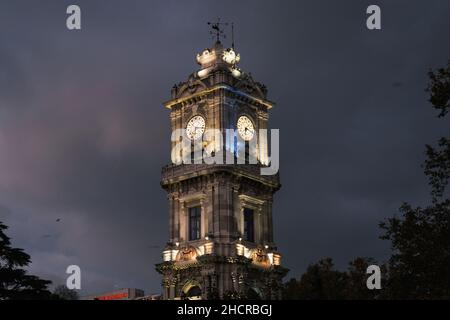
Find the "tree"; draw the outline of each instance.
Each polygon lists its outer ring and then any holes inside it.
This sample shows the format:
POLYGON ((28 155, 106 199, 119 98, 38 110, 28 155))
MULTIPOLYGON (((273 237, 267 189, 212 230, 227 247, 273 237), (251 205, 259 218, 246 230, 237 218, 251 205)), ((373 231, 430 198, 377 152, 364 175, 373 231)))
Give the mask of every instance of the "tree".
MULTIPOLYGON (((431 205, 424 208, 419 207, 413 208, 409 203, 404 203, 400 209, 400 216, 391 218, 381 223, 380 227, 385 231, 381 238, 390 241, 393 252, 388 264, 389 272, 387 289, 390 298, 399 299, 450 299, 450 199, 446 198, 446 191, 450 177, 450 141, 446 138, 441 138, 438 143, 438 147, 426 146, 426 160, 423 167, 431 188, 431 205)), ((434 71, 429 71, 430 83, 428 89, 430 96, 429 100, 434 108, 440 110, 438 117, 443 118, 448 113, 450 94, 450 60, 447 67, 434 71)))
POLYGON ((299 281, 293 278, 284 284, 283 298, 291 300, 334 300, 338 299, 361 300, 374 299, 379 298, 381 294, 379 290, 368 290, 366 283, 368 277, 367 270, 367 266, 377 263, 371 258, 366 258, 358 257, 349 263, 348 270, 343 272, 335 270, 333 262, 331 258, 326 258, 321 260, 317 263, 309 266, 307 270, 302 276, 299 281))
MULTIPOLYGON (((424 164, 425 172, 429 179, 429 183, 432 189, 431 191, 433 202, 435 203, 443 197, 450 178, 450 140, 442 136, 438 143, 438 148, 427 145, 426 150, 427 159, 424 164)), ((442 68, 435 71, 429 71, 430 82, 427 91, 430 92, 430 96, 429 100, 434 108, 441 111, 437 117, 442 118, 447 114, 450 107, 450 60, 449 60, 446 68, 442 68)))
POLYGON ((431 189, 431 194, 433 203, 436 203, 444 197, 445 193, 450 177, 450 140, 442 136, 438 143, 438 147, 434 148, 428 144, 426 147, 426 152, 427 158, 424 165, 424 171, 428 178, 431 189))
POLYGON ((449 200, 446 201, 424 208, 419 207, 415 208, 405 203, 400 209, 401 217, 392 217, 380 225, 386 231, 382 238, 391 241, 393 253, 388 263, 389 267, 389 276, 387 282, 388 296, 394 299, 450 299, 450 215, 449 200))
POLYGON ((79 298, 77 291, 69 289, 64 285, 59 285, 54 289, 53 294, 59 298, 61 300, 78 300, 79 298))
MULTIPOLYGON (((347 276, 347 280, 345 294, 345 299, 356 300, 367 300, 380 298, 382 296, 383 290, 369 290, 367 287, 367 280, 370 274, 367 274, 367 270, 370 265, 377 265, 376 261, 372 258, 357 257, 349 263, 348 267, 347 276)), ((382 265, 382 274, 386 274, 386 273, 382 265)))
POLYGON ((345 287, 347 279, 346 273, 335 270, 333 262, 331 258, 325 258, 314 264, 310 265, 302 276, 299 281, 292 279, 285 285, 283 297, 286 299, 316 300, 343 299, 345 294, 345 287))
POLYGON ((28 274, 23 268, 29 265, 31 261, 30 256, 21 249, 11 247, 10 238, 3 232, 9 228, 0 221, 0 300, 14 300, 49 299, 54 298, 47 287, 51 282, 28 274))
POLYGON ((447 113, 450 107, 449 101, 450 99, 450 92, 449 88, 450 84, 450 60, 449 60, 446 68, 441 68, 436 71, 431 70, 428 74, 430 79, 430 82, 427 91, 430 92, 430 96, 429 101, 435 109, 440 111, 438 117, 444 117, 447 113))
POLYGON ((296 278, 291 278, 290 280, 285 283, 284 282, 282 294, 283 299, 288 300, 301 300, 299 286, 299 282, 296 278))

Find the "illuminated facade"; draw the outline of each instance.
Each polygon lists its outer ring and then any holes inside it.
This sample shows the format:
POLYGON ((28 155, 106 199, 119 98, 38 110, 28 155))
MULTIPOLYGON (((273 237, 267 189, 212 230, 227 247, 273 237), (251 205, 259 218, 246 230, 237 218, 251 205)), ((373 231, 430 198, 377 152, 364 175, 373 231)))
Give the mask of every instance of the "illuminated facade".
POLYGON ((172 90, 172 99, 164 104, 170 111, 171 128, 173 132, 179 129, 186 129, 185 135, 195 143, 201 142, 203 149, 216 153, 222 151, 236 157, 239 151, 248 158, 254 156, 257 164, 206 164, 201 161, 194 164, 180 164, 182 155, 176 147, 178 137, 172 140, 172 164, 163 168, 161 185, 167 191, 169 206, 169 242, 163 253, 163 262, 157 265, 157 271, 162 274, 163 299, 212 299, 234 297, 269 299, 280 299, 281 280, 288 270, 281 266, 281 259, 273 239, 272 214, 273 195, 280 188, 279 175, 266 176, 260 175, 260 167, 268 164, 267 140, 259 137, 257 131, 268 127, 268 111, 274 104, 268 100, 266 87, 236 67, 241 57, 232 49, 226 49, 218 40, 212 48, 205 50, 196 57, 201 69, 192 74, 187 81, 174 86, 172 90), (217 143, 221 139, 225 139, 227 129, 234 129, 236 134, 231 145, 242 145, 231 149, 229 144, 217 143), (222 137, 204 138, 205 132, 212 128, 220 130, 222 137))

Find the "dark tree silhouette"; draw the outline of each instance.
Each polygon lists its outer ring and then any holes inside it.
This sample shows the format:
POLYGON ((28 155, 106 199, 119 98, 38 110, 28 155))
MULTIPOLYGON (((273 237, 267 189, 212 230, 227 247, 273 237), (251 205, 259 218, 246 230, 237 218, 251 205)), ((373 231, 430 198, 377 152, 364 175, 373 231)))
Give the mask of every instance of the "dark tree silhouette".
POLYGON ((345 285, 347 278, 346 273, 335 270, 333 262, 331 258, 325 258, 314 264, 310 265, 302 276, 299 281, 292 279, 285 285, 284 298, 289 299, 314 300, 344 299, 345 285))
POLYGON ((434 108, 440 111, 438 117, 443 117, 447 114, 450 107, 449 101, 450 99, 450 93, 449 89, 450 83, 450 60, 449 60, 446 68, 441 68, 436 71, 431 70, 428 74, 430 79, 430 82, 427 91, 430 92, 430 96, 429 100, 434 108))
POLYGON ((51 282, 28 274, 23 268, 29 265, 31 261, 30 256, 21 249, 11 247, 10 239, 5 233, 5 229, 9 228, 0 221, 0 300, 24 300, 45 299, 49 299, 53 298, 52 294, 48 291, 47 287, 51 282))
POLYGON ((442 136, 438 143, 438 147, 434 148, 428 144, 426 147, 426 152, 427 158, 424 165, 424 171, 428 178, 431 189, 432 201, 436 203, 443 198, 450 178, 450 140, 442 136))
MULTIPOLYGON (((347 279, 345 295, 344 295, 346 299, 359 300, 363 300, 376 299, 383 298, 384 289, 382 283, 382 290, 369 290, 367 287, 367 280, 369 276, 367 273, 367 268, 371 265, 377 265, 377 262, 372 258, 359 257, 352 260, 349 264, 347 272, 347 279)), ((386 275, 386 270, 384 266, 380 266, 381 268, 382 274, 386 275)))
MULTIPOLYGON (((443 197, 450 178, 450 140, 444 137, 439 140, 437 149, 427 145, 426 148, 427 159, 424 165, 425 173, 429 179, 429 183, 432 189, 431 193, 434 203, 438 202, 443 197)), ((450 59, 446 68, 443 68, 429 72, 430 82, 427 91, 430 92, 430 98, 429 100, 434 108, 440 110, 438 117, 443 118, 447 114, 450 107, 450 59)))
MULTIPOLYGON (((414 208, 406 203, 400 207, 400 216, 391 218, 381 223, 381 227, 385 232, 381 239, 390 240, 393 253, 388 263, 389 273, 387 289, 389 297, 395 299, 450 299, 450 199, 446 198, 446 190, 450 176, 450 141, 446 138, 440 138, 437 149, 427 145, 426 150, 427 159, 424 164, 424 173, 428 178, 431 189, 431 205, 425 208, 418 207, 414 208)), ((450 60, 447 68, 442 68, 434 72, 429 72, 430 82, 428 89, 430 93, 430 101, 435 109, 440 110, 439 118, 443 118, 448 113, 450 94, 450 60)))
POLYGON ((331 258, 326 258, 321 260, 315 264, 310 265, 307 270, 302 276, 300 280, 292 279, 285 283, 283 295, 284 299, 301 300, 340 300, 345 299, 362 300, 379 298, 380 290, 369 290, 366 284, 368 276, 367 271, 368 266, 376 263, 373 259, 358 257, 349 263, 348 270, 344 272, 339 271, 335 269, 331 258))
POLYGON ((391 241, 393 253, 388 263, 389 272, 387 283, 388 297, 394 299, 450 299, 450 215, 449 200, 442 203, 438 203, 426 208, 412 208, 409 204, 405 204, 400 208, 401 216, 390 218, 380 226, 386 231, 382 238, 391 241))
POLYGON ((57 299, 64 300, 78 300, 79 298, 77 291, 69 289, 64 285, 59 285, 54 289, 53 294, 59 298, 57 299))

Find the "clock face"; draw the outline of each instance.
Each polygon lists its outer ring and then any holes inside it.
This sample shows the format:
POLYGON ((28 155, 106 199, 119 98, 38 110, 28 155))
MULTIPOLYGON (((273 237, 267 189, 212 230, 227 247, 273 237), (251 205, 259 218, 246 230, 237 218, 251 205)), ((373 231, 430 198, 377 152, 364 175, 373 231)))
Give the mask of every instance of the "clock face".
POLYGON ((254 128, 253 123, 247 116, 242 116, 238 118, 237 127, 239 134, 243 140, 247 141, 251 140, 254 136, 255 132, 254 128))
POLYGON ((200 138, 203 134, 205 130, 205 119, 201 116, 193 116, 189 121, 186 128, 186 133, 188 137, 192 140, 196 140, 200 138))

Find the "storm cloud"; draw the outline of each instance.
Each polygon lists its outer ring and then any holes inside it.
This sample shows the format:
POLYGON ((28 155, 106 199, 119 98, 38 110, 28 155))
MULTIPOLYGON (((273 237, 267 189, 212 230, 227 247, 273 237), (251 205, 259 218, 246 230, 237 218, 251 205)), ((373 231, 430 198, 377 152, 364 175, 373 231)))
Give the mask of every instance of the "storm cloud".
POLYGON ((371 256, 382 261, 389 253, 388 244, 379 239, 378 221, 395 214, 403 201, 418 205, 428 202, 428 188, 420 167, 424 159, 424 145, 450 133, 448 124, 438 118, 427 102, 427 70, 445 65, 450 56, 450 45, 445 37, 450 29, 450 4, 442 1, 377 1, 382 10, 382 30, 370 31, 365 27, 366 9, 371 3, 363 1, 244 1, 234 3, 219 1, 18 1, 0 2, 0 219, 10 226, 9 234, 15 246, 22 247, 33 257, 30 271, 59 283, 65 283, 65 269, 70 263, 81 266, 83 293, 93 293, 120 287, 135 287, 159 293, 160 278, 154 269, 168 236, 167 198, 159 184, 160 168, 170 161, 169 114, 161 103, 169 99, 171 87, 197 69, 194 56, 213 43, 205 22, 218 18, 236 23, 236 49, 241 55, 241 68, 268 86, 270 99, 278 103, 271 113, 271 127, 281 129, 281 189, 276 197, 274 211, 275 239, 291 276, 299 276, 309 264, 324 256, 334 257, 340 268, 356 256, 371 256), (65 25, 67 5, 75 3, 82 9, 82 31, 68 31, 65 25))

